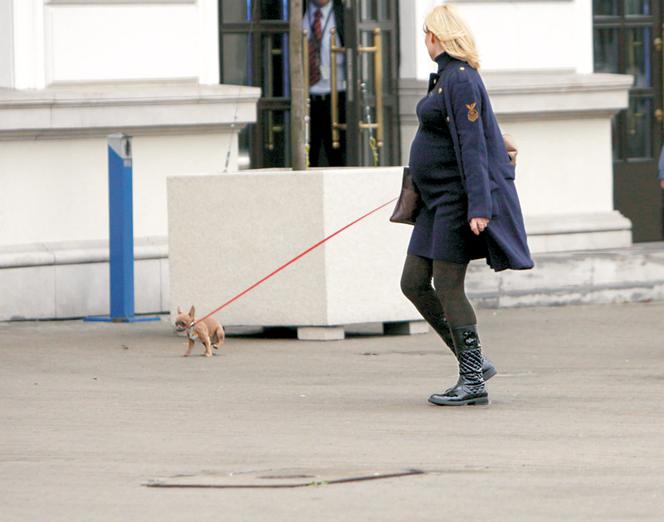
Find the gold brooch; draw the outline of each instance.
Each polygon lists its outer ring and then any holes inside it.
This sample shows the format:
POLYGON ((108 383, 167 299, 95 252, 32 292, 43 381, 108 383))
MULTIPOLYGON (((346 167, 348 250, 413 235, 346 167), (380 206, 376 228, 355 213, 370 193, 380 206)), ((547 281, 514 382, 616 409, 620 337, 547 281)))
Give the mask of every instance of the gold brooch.
POLYGON ((476 109, 477 104, 475 101, 474 103, 465 105, 468 110, 468 114, 467 116, 469 121, 472 122, 476 122, 479 118, 479 114, 477 108, 476 109))

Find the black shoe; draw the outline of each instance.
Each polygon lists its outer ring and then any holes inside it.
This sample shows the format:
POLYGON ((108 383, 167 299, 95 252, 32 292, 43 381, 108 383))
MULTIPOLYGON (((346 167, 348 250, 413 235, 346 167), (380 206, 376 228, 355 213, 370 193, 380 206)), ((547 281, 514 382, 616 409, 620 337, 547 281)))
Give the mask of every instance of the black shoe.
MULTIPOLYGON (((481 351, 481 347, 475 325, 451 329, 459 364, 459 381, 458 385, 440 394, 434 394, 428 398, 430 403, 443 406, 479 405, 488 404, 489 400, 483 376, 484 362, 481 351)), ((489 363, 493 369, 493 376, 496 372, 494 367, 489 363)))
POLYGON ((488 393, 486 391, 480 394, 471 393, 464 389, 460 386, 444 394, 433 394, 428 399, 429 403, 439 406, 453 406, 476 405, 488 405, 489 403, 488 393))

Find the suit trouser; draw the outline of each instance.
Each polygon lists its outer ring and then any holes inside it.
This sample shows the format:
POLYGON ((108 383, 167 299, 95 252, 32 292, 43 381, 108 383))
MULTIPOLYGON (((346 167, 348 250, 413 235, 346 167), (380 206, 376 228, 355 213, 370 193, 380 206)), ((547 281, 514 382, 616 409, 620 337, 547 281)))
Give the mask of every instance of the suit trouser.
MULTIPOLYGON (((334 148, 332 142, 331 115, 331 94, 320 95, 312 94, 310 97, 311 101, 310 110, 310 153, 309 158, 311 167, 320 166, 320 160, 321 148, 324 148, 328 161, 329 166, 346 166, 346 131, 339 131, 340 145, 339 149, 334 148)), ((339 92, 338 100, 339 116, 339 123, 346 123, 345 107, 346 97, 344 92, 339 92)))

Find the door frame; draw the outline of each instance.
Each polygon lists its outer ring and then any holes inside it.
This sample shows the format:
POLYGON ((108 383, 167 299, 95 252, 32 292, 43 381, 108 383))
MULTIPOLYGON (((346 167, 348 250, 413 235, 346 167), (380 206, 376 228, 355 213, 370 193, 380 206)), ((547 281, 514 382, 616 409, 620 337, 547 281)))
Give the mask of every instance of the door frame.
MULTIPOLYGON (((387 146, 383 148, 380 157, 380 165, 396 165, 400 163, 401 151, 399 108, 399 80, 400 34, 398 21, 399 5, 398 0, 387 0, 390 16, 390 20, 362 20, 360 2, 345 1, 345 13, 347 89, 346 108, 347 157, 349 165, 360 165, 365 161, 363 148, 364 134, 355 123, 363 120, 364 108, 360 92, 361 74, 361 61, 356 49, 361 45, 359 32, 369 32, 379 28, 383 35, 390 34, 390 47, 385 46, 385 39, 383 38, 383 52, 390 56, 389 67, 383 70, 383 74, 389 76, 388 83, 392 92, 384 92, 383 96, 385 140, 387 146)), ((370 94, 365 101, 375 107, 375 94, 370 94)))
MULTIPOLYGON (((357 95, 360 85, 351 85, 352 79, 359 78, 359 61, 352 57, 348 66, 349 48, 356 49, 359 31, 371 29, 375 27, 391 31, 390 49, 383 51, 390 53, 391 57, 389 70, 384 70, 384 74, 389 76, 392 92, 383 97, 386 117, 384 119, 386 142, 390 144, 389 150, 384 150, 381 156, 381 165, 400 164, 400 126, 398 104, 399 39, 398 22, 398 0, 383 0, 389 3, 390 21, 364 21, 360 19, 360 0, 343 0, 344 10, 347 83, 346 122, 356 121, 360 119, 362 111, 357 95)), ((219 0, 218 14, 220 83, 224 83, 224 36, 231 34, 246 34, 250 48, 248 62, 253 70, 247 85, 264 87, 262 54, 263 36, 273 34, 289 34, 289 25, 288 20, 271 19, 267 20, 260 19, 260 1, 254 0, 252 4, 254 13, 250 20, 228 22, 224 20, 224 1, 238 2, 243 0, 219 0)), ((262 97, 258 100, 256 124, 248 126, 249 149, 252 168, 263 168, 269 165, 265 147, 264 138, 268 122, 266 116, 269 110, 284 113, 285 135, 284 165, 273 165, 282 167, 291 165, 289 144, 290 92, 284 96, 262 97)), ((361 136, 350 123, 346 131, 347 155, 347 165, 360 165, 361 136)))
POLYGON ((656 47, 656 41, 663 38, 663 15, 661 1, 650 0, 651 15, 626 15, 625 10, 625 0, 616 2, 618 12, 610 15, 599 15, 593 6, 593 35, 594 45, 598 40, 597 31, 606 30, 617 31, 618 58, 615 69, 607 72, 627 74, 628 30, 651 27, 652 31, 650 38, 652 44, 650 54, 652 85, 648 87, 633 86, 629 93, 630 107, 615 116, 613 122, 613 183, 614 207, 632 221, 634 242, 655 241, 664 239, 664 192, 660 189, 657 179, 657 162, 663 141, 664 117, 658 119, 655 115, 656 110, 664 110, 664 44, 656 47), (629 134, 638 130, 636 126, 638 117, 646 117, 651 140, 649 157, 629 157, 629 134), (637 100, 653 99, 650 114, 637 113, 633 108, 637 100))

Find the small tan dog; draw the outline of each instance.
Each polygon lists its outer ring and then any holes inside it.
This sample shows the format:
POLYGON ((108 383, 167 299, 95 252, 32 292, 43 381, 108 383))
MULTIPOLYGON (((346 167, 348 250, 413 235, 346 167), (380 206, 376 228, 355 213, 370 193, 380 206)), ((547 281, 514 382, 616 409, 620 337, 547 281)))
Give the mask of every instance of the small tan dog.
POLYGON ((205 348, 204 356, 208 357, 212 356, 212 347, 217 349, 224 343, 225 335, 223 328, 216 320, 211 317, 207 318, 191 327, 195 320, 195 309, 193 305, 188 313, 183 313, 178 306, 175 324, 175 328, 177 332, 186 332, 187 338, 187 352, 183 355, 187 358, 190 354, 197 338, 204 346, 205 348))

